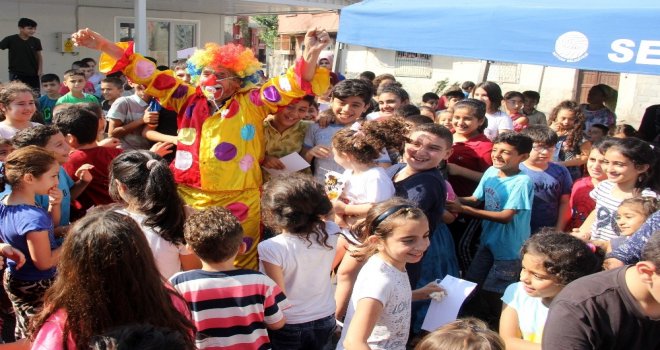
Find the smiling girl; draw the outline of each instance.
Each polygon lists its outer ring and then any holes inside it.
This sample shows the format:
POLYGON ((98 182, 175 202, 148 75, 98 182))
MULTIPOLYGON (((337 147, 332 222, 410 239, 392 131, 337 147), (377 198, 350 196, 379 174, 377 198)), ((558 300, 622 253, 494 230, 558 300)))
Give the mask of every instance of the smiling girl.
POLYGON ((477 86, 474 91, 474 98, 480 100, 486 104, 486 115, 488 122, 484 131, 485 135, 492 141, 499 134, 513 129, 513 121, 506 113, 500 110, 500 108, 504 99, 500 86, 494 82, 486 81, 477 86))
POLYGON ((520 282, 512 284, 507 288, 502 298, 503 306, 500 322, 499 332, 506 344, 507 349, 541 349, 542 334, 549 306, 555 296, 569 283, 581 277, 600 271, 604 255, 602 250, 595 252, 585 243, 567 234, 553 231, 546 231, 535 234, 525 242, 521 250, 522 258, 522 270, 520 274, 520 282))
POLYGON ((20 82, 11 82, 0 86, 0 137, 9 140, 19 131, 38 124, 30 121, 36 110, 34 96, 31 88, 25 84, 20 82))
POLYGON ((377 96, 379 111, 373 112, 366 116, 366 120, 376 120, 394 117, 396 111, 401 107, 409 103, 409 94, 402 88, 394 84, 384 86, 381 92, 377 96))

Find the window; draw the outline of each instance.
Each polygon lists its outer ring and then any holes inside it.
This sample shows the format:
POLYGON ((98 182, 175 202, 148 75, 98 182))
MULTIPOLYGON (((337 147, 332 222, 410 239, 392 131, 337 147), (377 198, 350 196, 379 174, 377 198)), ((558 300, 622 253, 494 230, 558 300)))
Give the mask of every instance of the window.
POLYGON ((400 51, 396 51, 395 58, 395 68, 394 75, 402 77, 430 78, 432 73, 431 62, 431 55, 406 52, 400 51))
POLYGON ((487 80, 496 82, 501 83, 510 83, 515 84, 519 83, 520 77, 520 65, 515 63, 492 62, 489 69, 488 74, 487 80))
MULTIPOLYGON (((199 21, 190 21, 163 19, 147 19, 147 55, 156 59, 159 65, 169 65, 177 58, 176 51, 197 46, 198 41, 199 25, 199 21)), ((116 27, 117 31, 116 34, 118 41, 132 41, 135 34, 135 26, 133 18, 116 18, 116 27)))

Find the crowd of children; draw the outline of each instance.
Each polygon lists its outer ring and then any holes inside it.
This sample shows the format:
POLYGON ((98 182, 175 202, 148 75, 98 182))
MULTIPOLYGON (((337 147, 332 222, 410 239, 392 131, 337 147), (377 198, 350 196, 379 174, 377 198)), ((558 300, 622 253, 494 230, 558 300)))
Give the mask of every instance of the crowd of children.
MULTIPOLYGON (((95 72, 96 60, 77 61, 62 77, 49 73, 41 77, 43 96, 35 99, 32 88, 20 82, 0 84, 0 254, 9 259, 2 283, 9 302, 0 305, 3 340, 20 349, 86 348, 125 341, 126 332, 145 332, 169 339, 181 349, 480 349, 600 348, 603 340, 621 336, 641 348, 658 348, 660 339, 648 335, 660 330, 660 300, 657 289, 660 264, 659 204, 660 166, 653 146, 639 139, 631 125, 616 126, 616 117, 604 104, 609 90, 598 85, 591 89, 586 105, 561 100, 547 117, 536 109, 541 95, 533 91, 503 93, 497 82, 465 83, 442 94, 426 93, 418 108, 395 76, 365 72, 356 80, 328 72, 329 59, 319 54, 329 41, 325 30, 307 32, 305 56, 283 75, 266 81, 257 78, 256 63, 242 47, 210 45, 163 71, 124 44, 113 44, 87 28, 73 35, 77 44, 106 52, 106 66, 114 66, 107 77, 95 72), (441 300, 444 290, 436 281, 449 275, 477 282, 477 288, 460 310, 461 319, 427 335, 420 327, 432 299, 441 300), (297 152, 311 167, 292 174, 281 158, 297 152), (598 292, 606 293, 613 317, 628 324, 610 323, 599 308, 598 292), (561 324, 560 317, 568 317, 573 328, 561 324)), ((623 340, 612 340, 618 349, 623 340)))

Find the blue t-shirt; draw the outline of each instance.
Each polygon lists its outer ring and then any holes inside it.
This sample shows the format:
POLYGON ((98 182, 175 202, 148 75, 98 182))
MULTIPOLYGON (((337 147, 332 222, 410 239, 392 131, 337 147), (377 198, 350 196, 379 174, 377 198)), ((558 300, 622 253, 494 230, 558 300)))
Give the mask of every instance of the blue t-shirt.
POLYGON ((46 210, 36 205, 6 205, 0 202, 0 236, 4 242, 21 251, 25 256, 26 262, 20 269, 16 269, 16 262, 8 258, 8 263, 9 271, 13 278, 25 281, 36 281, 51 278, 55 276, 55 267, 45 270, 40 270, 36 268, 30 256, 27 243, 26 234, 37 231, 48 231, 51 250, 57 248, 54 233, 54 229, 52 221, 46 210))
POLYGON ((38 98, 39 109, 43 116, 45 124, 51 124, 52 122, 52 111, 55 106, 57 99, 51 99, 46 95, 44 95, 38 98))
MULTIPOLYGON (((70 224, 70 218, 71 196, 70 190, 75 183, 71 178, 66 172, 63 167, 60 166, 59 173, 59 182, 58 187, 63 193, 61 204, 61 212, 60 221, 57 226, 64 226, 70 224)), ((49 203, 49 199, 48 195, 36 195, 35 198, 36 203, 43 208, 48 208, 49 203)))
POLYGON ((555 227, 559 216, 559 208, 560 200, 562 195, 570 195, 572 187, 572 181, 570 173, 565 166, 554 163, 549 163, 548 168, 543 171, 536 171, 529 168, 523 163, 520 163, 519 167, 522 172, 529 176, 533 184, 534 194, 531 217, 531 232, 534 233, 539 229, 543 227, 555 227))
POLYGON ((530 235, 530 227, 531 211, 534 192, 532 183, 529 177, 521 172, 513 176, 503 177, 498 177, 499 169, 490 166, 484 173, 473 195, 477 199, 485 203, 485 210, 497 212, 507 209, 518 210, 509 223, 505 224, 487 220, 482 221, 482 229, 481 245, 490 250, 496 260, 520 260, 520 250, 524 242, 530 235))

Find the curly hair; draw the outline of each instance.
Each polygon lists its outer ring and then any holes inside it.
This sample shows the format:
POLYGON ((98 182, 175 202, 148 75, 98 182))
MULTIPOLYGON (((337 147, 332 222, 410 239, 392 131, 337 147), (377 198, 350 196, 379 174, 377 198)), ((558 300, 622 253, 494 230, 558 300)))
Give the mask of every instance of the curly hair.
POLYGON ((351 128, 346 128, 341 130, 335 134, 332 141, 332 145, 335 150, 348 154, 355 157, 356 161, 362 164, 367 164, 371 163, 380 157, 383 148, 399 148, 407 139, 406 135, 407 125, 403 119, 397 117, 394 117, 383 120, 375 121, 367 121, 361 124, 358 131, 351 128))
MULTIPOLYGON (((189 349, 194 349, 194 336, 195 328, 191 321, 176 308, 173 301, 178 298, 181 304, 185 304, 183 298, 164 284, 146 239, 139 226, 133 219, 110 208, 100 208, 90 212, 76 223, 64 241, 58 267, 58 273, 53 284, 45 294, 44 309, 34 317, 30 330, 32 340, 55 312, 66 311, 66 321, 63 328, 63 340, 71 335, 78 349, 87 348, 92 337, 119 326, 135 323, 145 323, 177 331, 184 336, 189 349)), ((63 345, 67 348, 66 340, 63 345)))
POLYGON ((203 210, 197 211, 188 217, 184 226, 184 236, 187 243, 198 256, 204 261, 217 263, 225 261, 236 254, 242 241, 243 234, 243 230, 237 218, 227 209, 220 207, 211 207, 203 210))
POLYGON ((313 238, 320 245, 329 249, 333 249, 327 242, 329 237, 322 217, 328 214, 332 209, 332 205, 325 192, 324 187, 308 175, 296 173, 285 177, 279 176, 270 180, 264 187, 261 203, 263 221, 266 226, 277 231, 282 231, 303 237, 311 247, 313 238))
POLYGON ((571 112, 575 115, 575 126, 570 130, 564 143, 563 144, 563 148, 568 151, 576 148, 583 137, 586 119, 585 115, 577 102, 569 100, 565 100, 558 104, 551 112, 548 118, 548 125, 554 123, 558 115, 561 110, 567 110, 571 112))
POLYGON ((255 57, 251 49, 238 44, 230 43, 225 45, 221 45, 214 43, 206 43, 203 49, 196 50, 187 62, 187 68, 188 72, 191 76, 191 81, 194 85, 198 82, 203 68, 207 67, 217 71, 220 68, 228 69, 242 79, 242 86, 246 86, 252 83, 256 83, 260 80, 257 71, 261 68, 261 64, 255 57))
POLYGON ((521 255, 530 254, 543 257, 543 265, 549 275, 553 277, 557 283, 564 286, 573 281, 584 276, 595 273, 602 270, 602 265, 605 253, 602 249, 597 248, 595 252, 589 246, 579 239, 571 235, 546 228, 531 236, 523 245, 521 251, 521 255))

